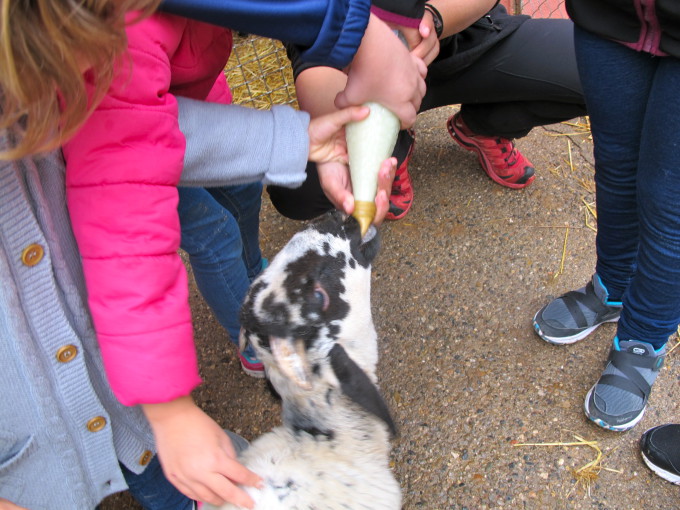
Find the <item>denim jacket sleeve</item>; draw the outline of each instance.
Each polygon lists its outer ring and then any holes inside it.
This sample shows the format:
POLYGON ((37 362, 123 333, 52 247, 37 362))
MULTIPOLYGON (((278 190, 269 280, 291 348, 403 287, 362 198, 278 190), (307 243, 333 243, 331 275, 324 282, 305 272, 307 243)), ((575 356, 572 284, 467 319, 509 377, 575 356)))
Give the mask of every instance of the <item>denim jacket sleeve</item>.
POLYGON ((358 48, 367 25, 371 6, 370 0, 287 0, 284 4, 279 0, 231 0, 227 2, 223 0, 163 0, 160 9, 173 14, 226 27, 237 31, 249 33, 271 38, 293 44, 300 48, 301 56, 303 60, 341 69, 347 66, 352 59, 358 48))

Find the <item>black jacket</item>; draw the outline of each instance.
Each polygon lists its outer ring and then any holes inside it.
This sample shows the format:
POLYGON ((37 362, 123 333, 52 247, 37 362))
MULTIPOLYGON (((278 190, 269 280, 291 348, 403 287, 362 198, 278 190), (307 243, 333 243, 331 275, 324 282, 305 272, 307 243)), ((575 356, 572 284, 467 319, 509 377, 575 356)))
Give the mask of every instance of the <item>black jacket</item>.
POLYGON ((576 25, 588 31, 609 39, 627 43, 635 43, 640 42, 638 49, 649 51, 648 43, 664 52, 680 59, 680 0, 566 0, 567 12, 576 25), (651 6, 658 22, 658 30, 641 20, 638 16, 636 8, 641 8, 646 5, 651 6))
POLYGON ((447 80, 452 76, 463 70, 478 60, 482 55, 518 29, 530 17, 526 15, 510 15, 502 4, 498 4, 483 17, 464 30, 440 41, 440 53, 428 68, 428 81, 447 80))
POLYGON ((424 12, 424 6, 425 0, 372 0, 372 6, 407 17, 421 20, 424 12))

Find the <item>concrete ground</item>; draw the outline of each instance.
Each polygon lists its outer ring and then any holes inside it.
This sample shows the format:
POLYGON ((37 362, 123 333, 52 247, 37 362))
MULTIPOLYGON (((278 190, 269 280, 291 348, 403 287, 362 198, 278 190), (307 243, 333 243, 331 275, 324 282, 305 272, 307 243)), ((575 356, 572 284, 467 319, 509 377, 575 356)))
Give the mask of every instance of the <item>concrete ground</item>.
MULTIPOLYGON (((588 339, 567 347, 552 346, 537 338, 530 321, 540 306, 562 293, 586 284, 595 264, 593 220, 586 204, 593 204, 592 142, 573 126, 561 124, 538 128, 517 144, 537 168, 537 180, 525 190, 512 190, 495 185, 481 170, 475 156, 459 148, 449 137, 444 122, 456 109, 451 106, 419 115, 416 148, 410 167, 416 195, 413 208, 405 219, 382 226, 383 247, 373 271, 373 312, 380 338, 379 382, 401 432, 393 443, 392 465, 403 491, 404 509, 594 509, 623 510, 680 508, 680 489, 652 474, 641 461, 637 445, 640 434, 649 427, 680 419, 676 402, 680 401, 680 349, 671 353, 656 383, 644 420, 628 433, 607 432, 588 421, 583 414, 583 396, 600 375, 616 326, 604 325, 588 339), (544 443, 571 443, 589 441, 581 446, 548 446, 544 443), (595 469, 574 473, 595 460, 595 469)), ((196 392, 196 400, 222 425, 251 440, 279 423, 279 406, 263 382, 242 374, 234 349, 192 283, 192 307, 204 384, 196 392)), ((266 256, 272 257, 301 226, 278 215, 265 199, 262 215, 262 247, 266 256)), ((139 508, 126 493, 105 500, 102 510, 139 508)))

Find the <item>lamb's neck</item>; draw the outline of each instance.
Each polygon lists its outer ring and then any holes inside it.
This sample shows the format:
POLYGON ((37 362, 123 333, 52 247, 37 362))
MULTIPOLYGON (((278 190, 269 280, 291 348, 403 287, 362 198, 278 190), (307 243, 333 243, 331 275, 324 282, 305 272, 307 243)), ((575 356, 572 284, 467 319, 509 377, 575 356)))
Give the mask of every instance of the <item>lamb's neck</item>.
POLYGON ((341 399, 336 401, 331 405, 317 405, 307 400, 304 405, 296 404, 291 401, 283 401, 283 417, 284 425, 297 433, 306 433, 321 439, 340 442, 344 445, 357 444, 359 448, 368 448, 368 443, 375 443, 381 456, 389 452, 389 436, 386 424, 379 418, 341 399))

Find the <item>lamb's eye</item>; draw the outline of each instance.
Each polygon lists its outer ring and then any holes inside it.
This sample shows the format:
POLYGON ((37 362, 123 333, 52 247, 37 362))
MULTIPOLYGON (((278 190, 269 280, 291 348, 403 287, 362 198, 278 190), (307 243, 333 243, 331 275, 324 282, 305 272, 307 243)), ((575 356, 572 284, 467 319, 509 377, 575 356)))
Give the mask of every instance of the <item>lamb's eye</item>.
POLYGON ((321 286, 317 284, 314 289, 314 297, 316 301, 323 311, 327 310, 330 303, 329 297, 326 291, 321 286))

